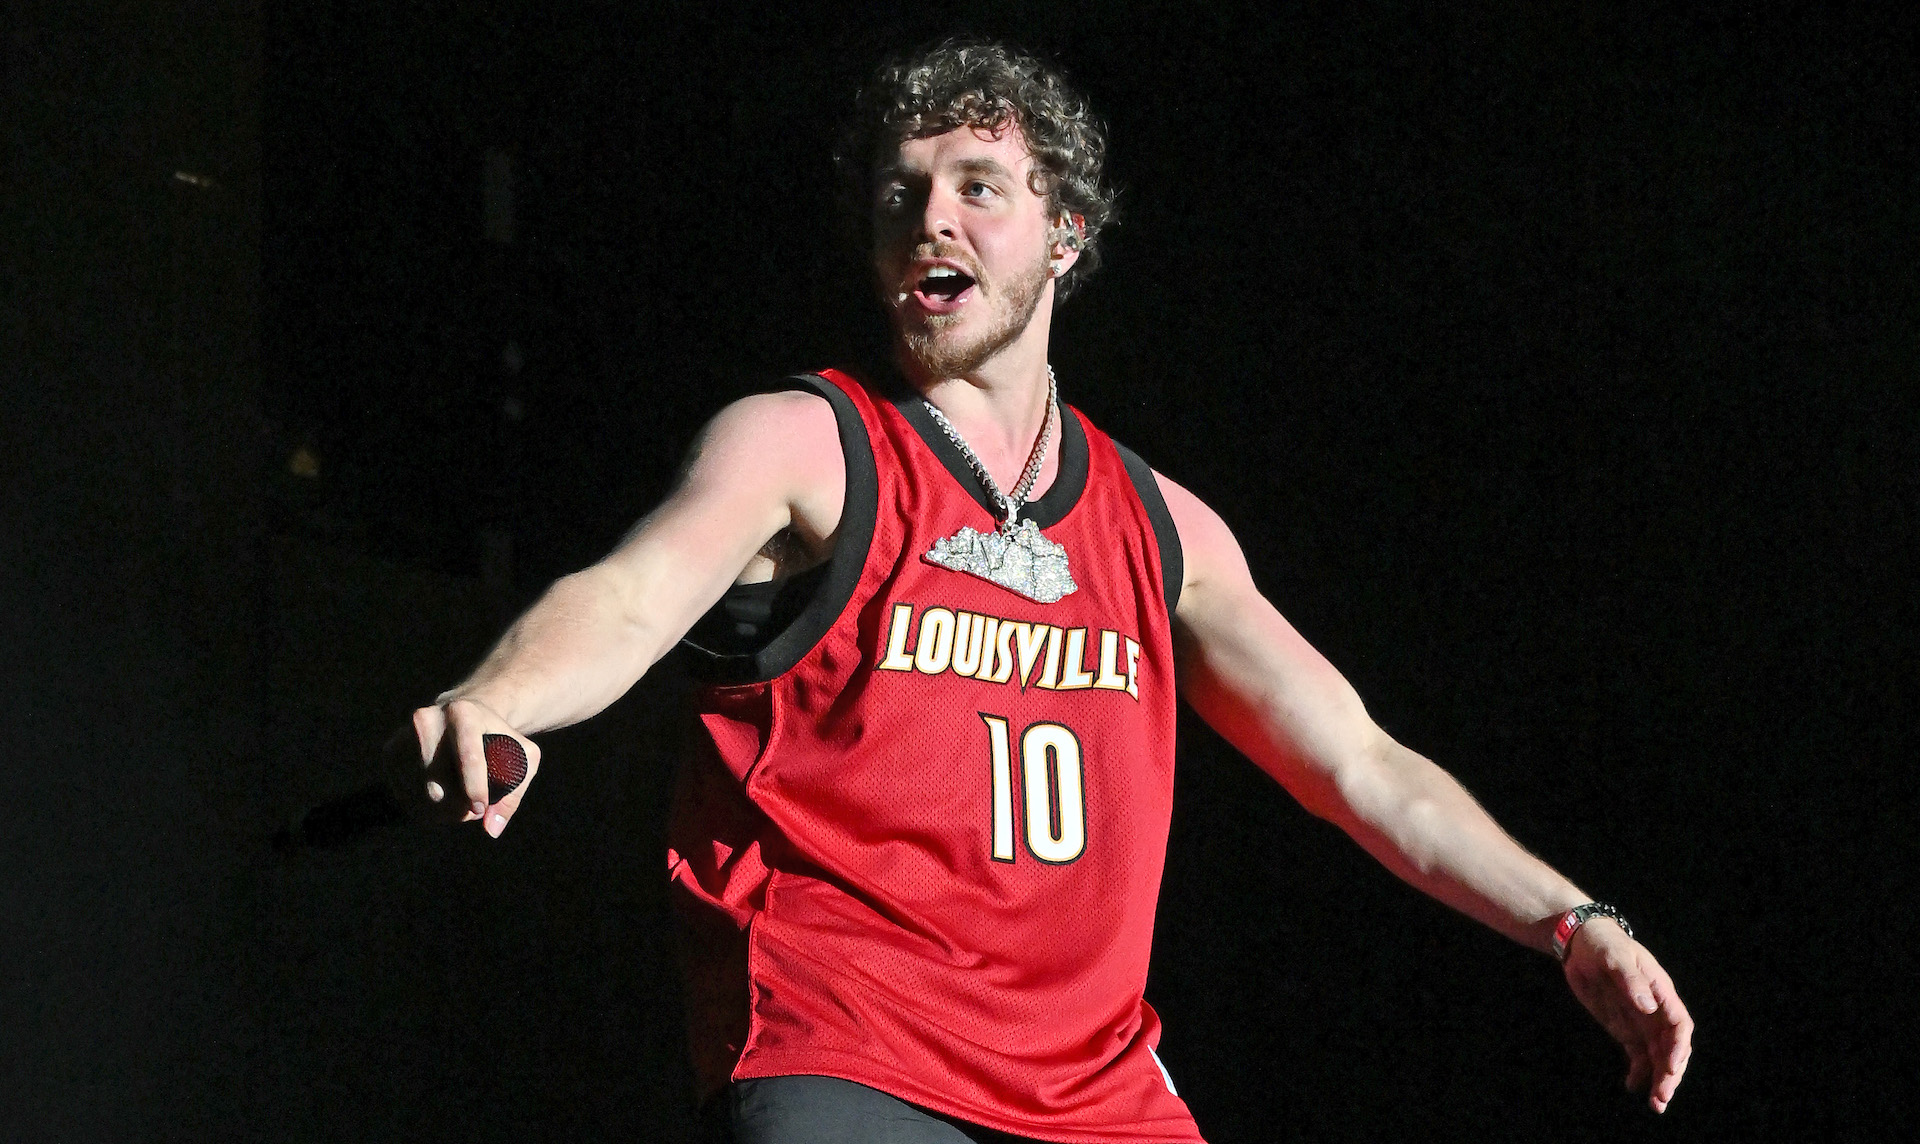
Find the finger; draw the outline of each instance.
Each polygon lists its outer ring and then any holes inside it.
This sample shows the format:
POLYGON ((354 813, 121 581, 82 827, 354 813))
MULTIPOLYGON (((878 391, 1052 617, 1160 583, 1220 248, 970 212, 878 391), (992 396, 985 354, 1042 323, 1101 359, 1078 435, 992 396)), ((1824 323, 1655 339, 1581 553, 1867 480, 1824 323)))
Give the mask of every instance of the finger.
POLYGON ((424 766, 430 765, 446 726, 445 712, 437 706, 421 707, 414 711, 411 720, 418 746, 420 763, 424 766))
POLYGON ((475 820, 484 817, 487 805, 486 767, 480 722, 466 704, 456 701, 447 706, 448 732, 454 756, 451 761, 465 801, 462 821, 475 820))
POLYGON ((1673 1028, 1659 1013, 1644 1016, 1640 1022, 1645 1034, 1646 1051, 1649 1063, 1649 1071, 1647 1091, 1650 1105, 1657 1111, 1661 1111, 1671 1094, 1671 1036, 1673 1028))
MULTIPOLYGON (((1650 1107, 1656 1112, 1664 1111, 1678 1079, 1672 1067, 1675 1057, 1678 1014, 1668 1007, 1669 1001, 1677 1003, 1670 982, 1650 956, 1635 959, 1634 972, 1628 975, 1625 983, 1635 1009, 1630 1018, 1634 1034, 1642 1048, 1645 1065, 1637 1078, 1645 1087, 1650 1107)), ((1642 1084, 1629 1084, 1637 1090, 1642 1084)))
MULTIPOLYGON (((411 720, 421 769, 426 770, 431 768, 446 728, 446 715, 438 706, 418 708, 414 713, 411 720)), ((424 782, 426 796, 433 803, 441 803, 447 794, 441 783, 429 777, 424 782)))
POLYGON ((1603 1022, 1622 1048, 1628 1060, 1628 1069, 1623 1083, 1628 1092, 1646 1091, 1652 1076, 1653 1057, 1649 1053, 1646 1039, 1637 1019, 1641 1017, 1630 1000, 1623 995, 1615 994, 1610 999, 1609 1008, 1611 1019, 1603 1022))
POLYGON ((1651 979, 1638 957, 1627 956, 1617 973, 1624 1011, 1622 1016, 1632 1043, 1639 1049, 1640 1076, 1639 1083, 1629 1086, 1638 1091, 1651 1091, 1657 1067, 1664 1063, 1666 1050, 1661 1036, 1669 1027, 1658 1019, 1658 1003, 1655 998, 1651 979))
POLYGON ((1680 1040, 1689 1045, 1693 1026, 1693 1019, 1669 978, 1662 972, 1655 977, 1652 987, 1660 1004, 1660 1011, 1664 1020, 1675 1029, 1680 1040))
POLYGON ((1653 981, 1653 988, 1661 1003, 1658 1017, 1662 1031, 1662 1054, 1657 1058, 1663 1066, 1655 1080, 1651 1095, 1657 1110, 1663 1110, 1670 1101, 1685 1071, 1691 1052, 1692 1019, 1669 980, 1662 974, 1653 981))
POLYGON ((1647 1089, 1651 1073, 1651 1067, 1644 1046, 1636 1043, 1624 1046, 1629 1060, 1629 1065, 1624 1087, 1630 1092, 1638 1092, 1647 1089))
POLYGON ((1628 1091, 1641 1091, 1646 1088, 1652 1072, 1645 1036, 1638 1023, 1645 1017, 1638 1010, 1622 977, 1611 965, 1601 965, 1568 973, 1577 995, 1609 1035, 1620 1045, 1629 1063, 1623 1082, 1628 1091))
POLYGON ((1634 981, 1635 1004, 1640 1011, 1634 1015, 1634 1022, 1644 1042, 1648 1063, 1647 1092, 1650 1105, 1656 1113, 1664 1110, 1679 1079, 1674 1067, 1678 1021, 1685 1019, 1683 1006, 1678 1013, 1671 1007, 1679 1002, 1670 981, 1650 955, 1643 952, 1634 981))

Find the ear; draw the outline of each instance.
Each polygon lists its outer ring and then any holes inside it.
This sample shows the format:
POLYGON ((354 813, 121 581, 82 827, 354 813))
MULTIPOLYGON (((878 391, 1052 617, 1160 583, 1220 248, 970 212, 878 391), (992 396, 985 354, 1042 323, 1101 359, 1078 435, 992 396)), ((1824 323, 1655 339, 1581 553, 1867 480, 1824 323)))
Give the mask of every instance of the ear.
POLYGON ((1049 234, 1050 247, 1049 268, 1051 276, 1057 279, 1065 274, 1077 261, 1085 245, 1085 216, 1062 211, 1055 219, 1049 234))

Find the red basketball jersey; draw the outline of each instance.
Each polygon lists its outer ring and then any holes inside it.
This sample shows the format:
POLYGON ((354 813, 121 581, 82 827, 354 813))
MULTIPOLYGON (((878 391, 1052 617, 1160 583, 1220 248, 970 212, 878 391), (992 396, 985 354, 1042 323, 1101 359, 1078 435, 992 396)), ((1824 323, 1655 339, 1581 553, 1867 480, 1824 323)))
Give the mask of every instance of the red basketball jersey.
POLYGON ((977 479, 914 398, 891 399, 834 370, 818 388, 836 405, 849 485, 836 553, 812 602, 736 682, 699 693, 700 754, 683 782, 669 853, 670 876, 690 895, 695 928, 740 937, 734 961, 703 952, 690 977, 697 1064, 730 1064, 733 1079, 800 1074, 838 1076, 999 1131, 1062 1141, 1200 1141, 1191 1116, 1153 1052, 1161 1027, 1143 994, 1171 809, 1176 704, 1166 581, 1178 582, 1178 544, 1148 470, 1073 410, 1062 408, 1060 476, 1025 513, 1068 552, 1075 591, 1050 604, 924 558, 941 537, 996 528, 977 479))

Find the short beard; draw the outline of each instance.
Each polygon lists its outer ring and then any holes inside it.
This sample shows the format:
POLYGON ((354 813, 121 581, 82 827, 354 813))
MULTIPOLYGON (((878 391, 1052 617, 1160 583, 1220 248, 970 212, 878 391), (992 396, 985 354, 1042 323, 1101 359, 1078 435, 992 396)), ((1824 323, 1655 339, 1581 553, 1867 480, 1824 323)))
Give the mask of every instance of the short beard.
POLYGON ((1006 289, 1006 317, 1002 323, 985 331, 971 344, 945 342, 938 335, 960 320, 961 314, 930 315, 920 329, 902 331, 900 341, 909 358, 929 376, 938 380, 969 375, 1019 338, 1031 322, 1049 277, 1047 261, 1043 258, 1036 262, 1031 274, 1020 275, 1008 281, 1006 289))

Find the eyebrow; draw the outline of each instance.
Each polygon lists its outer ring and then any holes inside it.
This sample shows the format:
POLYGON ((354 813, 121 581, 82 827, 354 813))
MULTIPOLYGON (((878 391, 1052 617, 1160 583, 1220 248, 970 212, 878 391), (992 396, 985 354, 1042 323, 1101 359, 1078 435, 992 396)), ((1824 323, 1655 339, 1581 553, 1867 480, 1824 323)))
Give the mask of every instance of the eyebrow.
POLYGON ((1014 174, 996 160, 985 158, 974 158, 960 161, 957 166, 962 173, 992 175, 1011 180, 1014 174))
MULTIPOLYGON (((970 175, 989 175, 1012 181, 1015 177, 1014 173, 997 161, 989 158, 971 158, 958 161, 955 166, 960 173, 970 175)), ((923 172, 912 171, 898 164, 885 164, 876 171, 876 179, 904 179, 910 176, 926 177, 923 172)))

